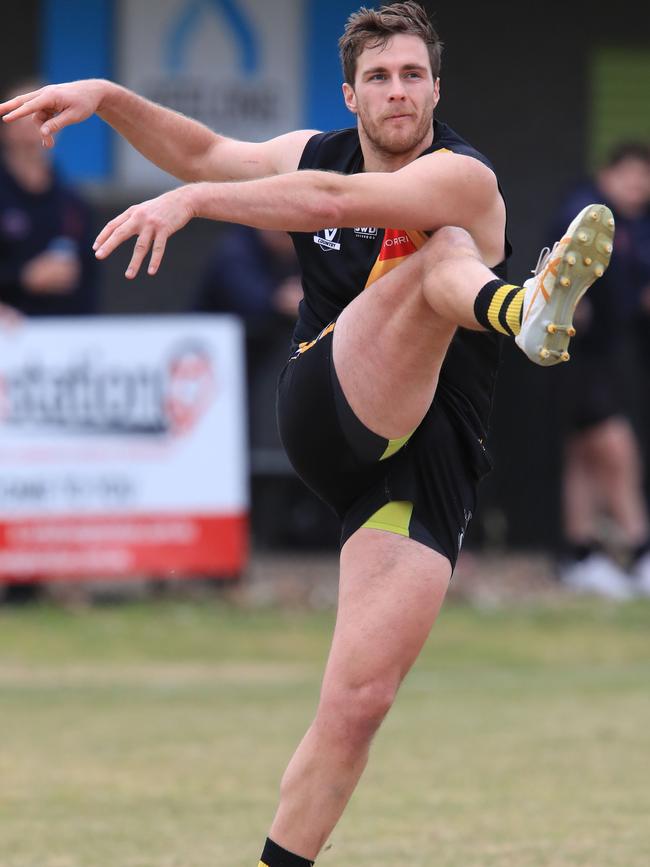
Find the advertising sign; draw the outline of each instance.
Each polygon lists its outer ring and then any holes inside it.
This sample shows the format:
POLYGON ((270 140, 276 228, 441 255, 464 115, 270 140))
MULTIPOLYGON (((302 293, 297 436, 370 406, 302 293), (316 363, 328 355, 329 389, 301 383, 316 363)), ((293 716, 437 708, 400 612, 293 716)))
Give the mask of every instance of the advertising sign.
MULTIPOLYGON (((118 19, 117 78, 122 84, 146 97, 200 121, 223 135, 253 141, 262 141, 302 126, 304 111, 304 3, 300 0, 178 0, 160 0, 155 4, 137 3, 121 0, 118 19)), ((123 141, 118 142, 118 179, 122 182, 154 187, 171 183, 170 178, 149 163, 123 141)))
POLYGON ((0 578, 128 576, 137 575, 237 574, 245 563, 247 543, 247 458, 242 330, 233 317, 204 315, 37 320, 0 333, 0 578))

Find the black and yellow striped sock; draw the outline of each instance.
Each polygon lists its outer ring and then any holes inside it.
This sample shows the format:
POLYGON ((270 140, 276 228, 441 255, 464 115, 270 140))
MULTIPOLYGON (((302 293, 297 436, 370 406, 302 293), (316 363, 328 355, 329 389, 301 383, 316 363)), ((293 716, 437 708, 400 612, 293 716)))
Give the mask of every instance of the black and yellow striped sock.
POLYGON ((258 867, 313 867, 314 862, 303 858, 284 849, 275 843, 269 838, 267 838, 261 858, 258 867))
POLYGON ((522 308, 525 289, 505 282, 499 279, 494 279, 488 283, 479 291, 474 303, 474 313, 478 322, 490 331, 513 337, 519 334, 521 328, 522 308))

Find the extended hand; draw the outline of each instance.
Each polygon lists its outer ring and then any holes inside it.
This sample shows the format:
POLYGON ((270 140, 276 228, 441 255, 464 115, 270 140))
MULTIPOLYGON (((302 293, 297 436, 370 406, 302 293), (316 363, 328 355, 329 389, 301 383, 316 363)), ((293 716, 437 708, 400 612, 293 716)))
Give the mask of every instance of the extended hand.
POLYGON ((124 276, 131 279, 136 276, 145 257, 151 247, 152 252, 148 269, 149 275, 154 275, 157 271, 163 256, 168 238, 174 233, 184 227, 194 215, 191 205, 191 185, 182 187, 164 194, 156 198, 131 207, 107 224, 98 236, 93 246, 97 258, 104 259, 126 240, 137 235, 137 239, 132 257, 124 276))
POLYGON ((21 118, 31 116, 40 129, 43 145, 50 148, 54 145, 54 135, 66 126, 83 121, 98 111, 108 82, 96 79, 82 81, 46 86, 38 90, 17 96, 0 104, 0 114, 5 122, 11 122, 21 118))

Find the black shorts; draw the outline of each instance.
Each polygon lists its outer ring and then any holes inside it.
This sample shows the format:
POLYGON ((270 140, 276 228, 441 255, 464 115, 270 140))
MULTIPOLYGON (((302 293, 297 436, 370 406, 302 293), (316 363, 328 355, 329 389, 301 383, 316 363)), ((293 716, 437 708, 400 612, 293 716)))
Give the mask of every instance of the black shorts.
POLYGON ((373 433, 360 422, 347 402, 335 372, 332 355, 334 322, 306 348, 292 356, 281 373, 278 388, 278 421, 281 439, 293 466, 304 482, 337 513, 342 522, 342 544, 358 529, 365 526, 391 531, 414 539, 447 557, 453 567, 456 562, 468 524, 475 510, 478 481, 491 467, 479 430, 480 426, 471 413, 459 412, 457 395, 448 394, 442 377, 431 406, 422 422, 406 441, 390 441, 373 433))

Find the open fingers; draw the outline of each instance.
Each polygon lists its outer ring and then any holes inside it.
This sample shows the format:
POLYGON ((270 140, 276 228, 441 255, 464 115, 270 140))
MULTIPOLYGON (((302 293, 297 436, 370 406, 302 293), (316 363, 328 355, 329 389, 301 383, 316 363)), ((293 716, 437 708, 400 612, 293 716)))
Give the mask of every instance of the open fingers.
POLYGON ((97 258, 102 258, 105 254, 103 247, 106 241, 117 228, 131 218, 132 209, 130 208, 116 217, 108 223, 101 231, 93 244, 93 248, 96 252, 97 258))
POLYGON ((162 260, 165 250, 168 236, 159 231, 154 240, 153 248, 148 269, 148 274, 152 276, 156 274, 162 260))
POLYGON ((51 137, 66 127, 77 122, 80 118, 78 112, 70 108, 68 108, 53 116, 46 120, 41 129, 41 133, 44 138, 51 137))
POLYGON ((24 94, 18 95, 9 100, 0 103, 0 115, 6 115, 9 113, 14 111, 22 106, 25 102, 30 100, 37 96, 40 91, 34 91, 24 94))
MULTIPOLYGON (((32 120, 39 129, 51 116, 47 111, 38 111, 32 116, 32 120)), ((43 147, 50 148, 54 146, 54 138, 52 135, 44 136, 41 134, 43 147)))
POLYGON ((145 228, 138 236, 130 262, 124 275, 129 279, 133 279, 138 273, 142 263, 151 246, 153 238, 153 230, 145 228))
POLYGON ((39 90, 31 93, 19 96, 0 105, 0 114, 3 114, 3 121, 10 122, 34 113, 39 110, 47 108, 49 101, 39 90))
MULTIPOLYGON (((129 238, 139 234, 141 232, 141 228, 134 219, 128 217, 109 232, 97 250, 95 256, 101 260, 107 257, 120 245, 129 238)), ((108 228, 108 225, 103 231, 103 235, 108 228)))

